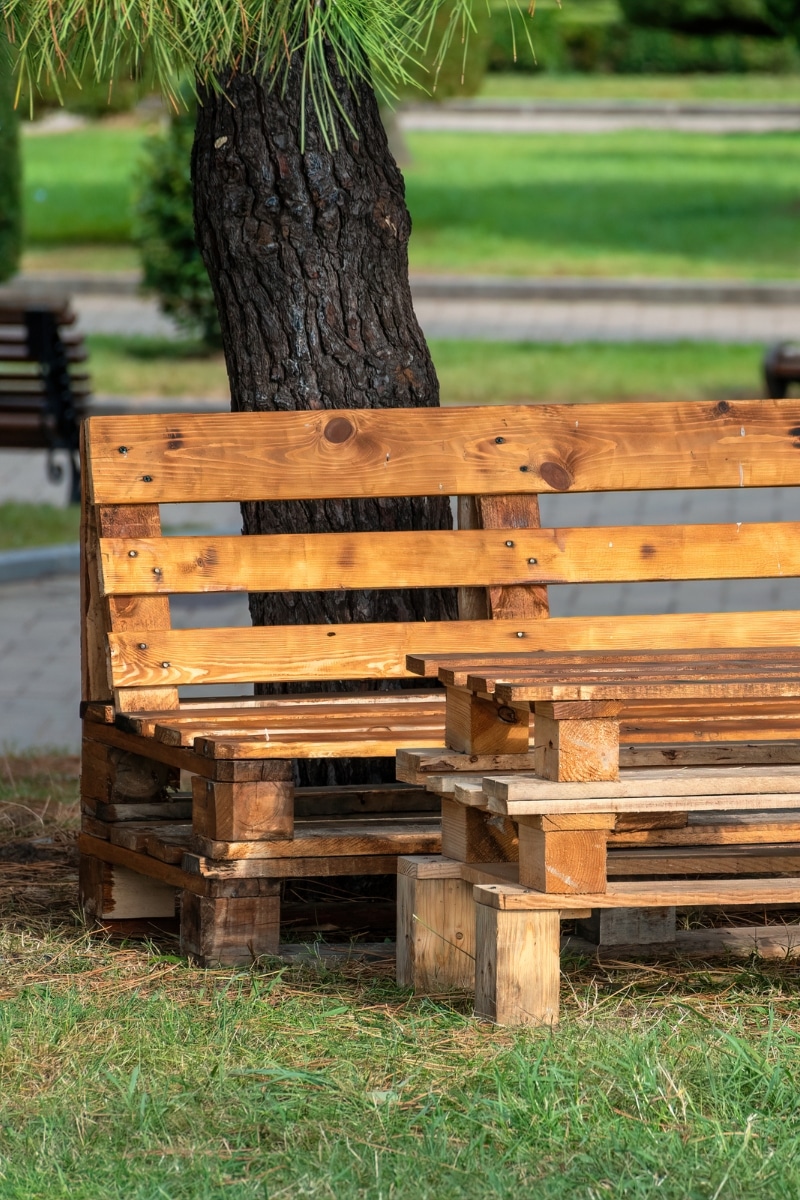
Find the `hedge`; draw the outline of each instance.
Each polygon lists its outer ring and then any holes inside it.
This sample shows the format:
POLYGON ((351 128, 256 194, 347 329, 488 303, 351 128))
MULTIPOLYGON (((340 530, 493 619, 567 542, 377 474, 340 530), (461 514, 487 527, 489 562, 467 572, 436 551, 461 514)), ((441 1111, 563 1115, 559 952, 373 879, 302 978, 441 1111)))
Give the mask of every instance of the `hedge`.
POLYGON ((17 270, 21 246, 21 202, 20 189, 21 169, 19 149, 18 121, 13 107, 14 91, 9 50, 4 40, 0 36, 0 281, 8 278, 17 270))

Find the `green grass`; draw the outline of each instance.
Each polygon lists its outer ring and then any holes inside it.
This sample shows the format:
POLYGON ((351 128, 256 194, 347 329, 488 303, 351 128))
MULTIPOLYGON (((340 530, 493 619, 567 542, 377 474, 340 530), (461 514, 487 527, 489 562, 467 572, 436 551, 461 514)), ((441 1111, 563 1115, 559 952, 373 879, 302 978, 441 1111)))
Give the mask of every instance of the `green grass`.
POLYGON ((667 1200, 794 1200, 800 1189, 800 1037, 797 965, 685 967, 670 963, 607 968, 566 964, 564 1023, 558 1032, 498 1030, 470 1019, 468 998, 415 999, 395 987, 386 968, 353 968, 344 972, 270 965, 251 971, 197 971, 157 948, 112 948, 97 937, 22 916, 8 920, 0 938, 4 967, 0 1009, 0 1185, 4 1200, 97 1200, 191 1200, 310 1197, 338 1200, 572 1199, 615 1197, 667 1200))
MULTIPOLYGON (((711 398, 761 395, 760 363, 764 348, 758 345, 723 345, 712 343, 551 344, 432 341, 431 347, 441 384, 442 402, 480 404, 511 401, 590 402, 594 400, 636 398, 711 398)), ((96 393, 127 396, 186 396, 227 399, 229 394, 222 355, 202 356, 195 345, 156 339, 113 337, 93 335, 88 338, 93 385, 96 393)))
MULTIPOLYGON (((487 73, 479 98, 572 101, 615 100, 727 101, 745 103, 798 103, 800 99, 800 76, 750 75, 662 75, 648 76, 593 74, 560 75, 541 71, 533 72, 487 73)), ((536 39, 534 22, 532 33, 534 44, 536 39)))
POLYGON ((116 243, 128 241, 131 234, 131 209, 135 166, 147 129, 143 126, 131 126, 109 121, 68 133, 28 136, 23 140, 25 236, 27 245, 51 245, 61 243, 116 243))
POLYGON ((0 551, 4 551, 74 542, 78 542, 79 530, 79 511, 77 505, 62 510, 49 504, 17 503, 9 501, 0 503, 0 551))
POLYGON ((615 134, 569 136, 417 134, 408 136, 414 163, 406 173, 408 200, 414 223, 410 251, 412 268, 433 272, 469 272, 510 275, 573 275, 793 278, 800 274, 800 139, 793 135, 729 136, 628 132, 615 134))
MULTIPOLYGON (((538 136, 416 133, 408 137, 414 160, 406 172, 408 197, 414 223, 410 252, 412 268, 422 271, 528 275, 588 275, 793 278, 800 274, 800 141, 792 134, 721 136, 639 132, 602 135, 538 136)), ((26 213, 29 245, 118 243, 128 237, 132 177, 143 134, 142 129, 98 125, 84 131, 25 139, 26 213)))

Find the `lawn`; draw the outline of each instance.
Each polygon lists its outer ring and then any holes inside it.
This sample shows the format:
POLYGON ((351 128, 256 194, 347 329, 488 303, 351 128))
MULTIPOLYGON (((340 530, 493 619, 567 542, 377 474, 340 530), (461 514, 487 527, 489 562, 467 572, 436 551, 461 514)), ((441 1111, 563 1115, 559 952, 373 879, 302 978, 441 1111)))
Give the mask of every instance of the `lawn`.
MULTIPOLYGON (((795 278, 800 270, 800 142, 794 134, 723 136, 639 132, 600 135, 499 135, 416 133, 408 136, 413 159, 406 172, 408 201, 414 225, 410 249, 411 265, 416 271, 521 275, 586 275, 795 278)), ((29 249, 92 242, 113 245, 129 237, 132 179, 143 136, 142 129, 101 125, 68 134, 29 137, 25 140, 26 210, 29 249)))
MULTIPOLYGON (((552 344, 433 341, 431 347, 441 384, 442 402, 479 404, 516 401, 585 402, 594 400, 636 398, 726 398, 761 395, 760 363, 764 348, 758 345, 721 345, 713 343, 552 344)), ((102 395, 184 396, 227 399, 228 394, 223 355, 205 357, 196 346, 155 339, 95 336, 89 336, 90 366, 95 392, 102 395)))
POLYGON ((574 959, 564 961, 564 1020, 558 1032, 499 1030, 471 1019, 468 995, 416 998, 394 986, 391 962, 336 969, 262 961, 250 969, 197 971, 176 956, 174 941, 114 946, 76 922, 76 865, 69 830, 75 824, 77 759, 0 759, 0 811, 7 831, 0 839, 0 1192, 5 1200, 204 1200, 315 1197, 332 1200, 499 1200, 628 1197, 638 1200, 794 1200, 800 1189, 800 999, 797 963, 621 963, 605 966, 574 959))
MULTIPOLYGON (((524 72, 491 72, 486 75, 479 99, 511 99, 585 102, 613 100, 640 101, 712 102, 765 103, 796 104, 800 101, 800 76, 785 76, 752 74, 666 75, 556 74, 544 71, 524 72)), ((535 20, 530 29, 535 46, 535 20)))
POLYGON ((63 543, 77 542, 79 534, 79 511, 77 505, 63 510, 48 504, 19 503, 8 501, 0 504, 0 552, 63 543))

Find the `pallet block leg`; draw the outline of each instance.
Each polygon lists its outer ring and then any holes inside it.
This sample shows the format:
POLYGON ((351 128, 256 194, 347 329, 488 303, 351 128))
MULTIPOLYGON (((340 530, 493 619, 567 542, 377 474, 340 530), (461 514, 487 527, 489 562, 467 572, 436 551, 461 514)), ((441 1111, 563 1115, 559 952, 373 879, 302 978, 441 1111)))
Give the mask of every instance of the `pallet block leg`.
POLYGON ((175 887, 117 865, 105 862, 86 854, 80 856, 79 869, 79 900, 87 921, 94 922, 171 918, 175 917, 177 892, 175 887))
MULTIPOLYGON (((193 803, 192 808, 194 833, 205 838, 222 841, 292 840, 294 831, 294 787, 291 777, 292 764, 288 761, 284 766, 287 778, 253 782, 221 782, 194 776, 192 780, 193 803)), ((269 764, 274 774, 282 764, 269 764)))
POLYGON ((475 1014, 499 1025, 557 1024, 559 1014, 560 966, 560 914, 557 910, 539 911, 507 911, 480 901, 481 887, 476 887, 476 971, 475 1014))
POLYGON ((564 782, 580 782, 596 780, 615 780, 619 778, 619 723, 616 714, 621 706, 616 702, 544 702, 535 704, 534 737, 535 772, 543 778, 564 782))
POLYGON ((676 941, 676 907, 662 908, 621 908, 593 910, 591 917, 587 920, 578 922, 577 928, 578 934, 595 943, 599 950, 620 946, 630 947, 647 946, 661 947, 674 945, 676 941))
POLYGON ((193 959, 202 966, 221 965, 249 965, 261 956, 278 954, 280 927, 280 883, 276 880, 266 893, 253 897, 219 897, 199 896, 184 890, 181 902, 181 953, 193 959))
POLYGON ((467 689, 458 687, 447 687, 445 742, 450 749, 458 752, 474 754, 502 754, 527 753, 529 749, 529 735, 530 713, 528 704, 518 705, 501 704, 477 696, 467 689))
POLYGON ((603 814, 591 815, 574 818, 523 817, 519 819, 519 885, 550 894, 604 893, 607 888, 607 832, 614 819, 603 814), (575 823, 578 828, 550 828, 551 825, 575 823))
POLYGON ((474 987, 475 973, 475 922, 472 885, 464 883, 460 878, 420 878, 400 873, 398 877, 397 912, 397 981, 400 986, 409 987, 420 993, 434 993, 450 989, 470 990, 474 987))

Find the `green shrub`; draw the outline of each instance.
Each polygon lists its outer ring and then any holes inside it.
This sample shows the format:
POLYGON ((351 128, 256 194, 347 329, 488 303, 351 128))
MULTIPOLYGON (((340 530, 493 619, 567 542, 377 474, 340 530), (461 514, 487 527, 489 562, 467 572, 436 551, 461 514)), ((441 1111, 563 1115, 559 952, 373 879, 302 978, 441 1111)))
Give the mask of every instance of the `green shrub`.
MULTIPOLYGON (((437 74, 436 67, 436 50, 447 30, 452 11, 447 5, 443 6, 436 15, 430 36, 428 52, 421 56, 419 63, 410 67, 410 73, 435 101, 478 94, 487 69, 492 37, 490 12, 484 3, 479 2, 473 9, 474 28, 462 29, 460 22, 457 26, 446 54, 437 74)), ((412 98, 421 98, 416 90, 407 94, 412 98)))
POLYGON ((790 39, 760 38, 729 34, 711 36, 677 33, 669 30, 628 26, 618 30, 607 48, 606 61, 610 69, 627 74, 742 73, 748 72, 785 74, 800 71, 800 55, 796 44, 790 39))
POLYGON ((162 311, 171 316, 192 336, 198 336, 210 347, 218 346, 221 340, 216 307, 209 279, 194 236, 191 175, 190 168, 194 121, 193 113, 176 116, 165 133, 148 140, 142 168, 142 181, 135 209, 135 239, 141 251, 144 287, 157 294, 162 311))
POLYGON ((17 269, 21 244, 21 167, 19 151, 18 123, 13 106, 14 91, 10 55, 7 44, 0 35, 0 281, 9 278, 17 269))
POLYGON ((127 75, 121 75, 111 84, 107 81, 101 81, 88 74, 84 78, 63 77, 55 81, 51 78, 44 78, 37 83, 32 92, 23 86, 20 94, 19 109, 24 116, 39 115, 45 110, 63 108, 71 112, 91 118, 101 118, 106 115, 131 111, 147 95, 155 90, 151 73, 147 67, 132 68, 127 75))
POLYGON ((778 32, 785 36, 792 36, 800 43, 800 0, 763 0, 770 20, 778 32))
POLYGON ((774 35, 779 32, 764 0, 619 0, 625 18, 632 26, 653 27, 696 33, 774 35))

